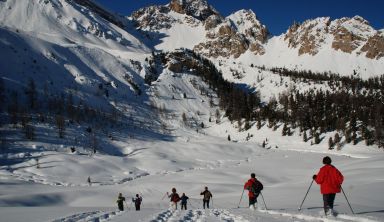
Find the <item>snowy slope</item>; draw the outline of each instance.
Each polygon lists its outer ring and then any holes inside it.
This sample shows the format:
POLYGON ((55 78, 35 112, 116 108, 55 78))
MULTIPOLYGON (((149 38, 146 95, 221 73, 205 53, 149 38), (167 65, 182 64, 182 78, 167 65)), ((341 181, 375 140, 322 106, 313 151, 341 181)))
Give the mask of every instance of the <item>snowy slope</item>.
MULTIPOLYGON (((76 100, 104 110, 117 109, 121 114, 117 127, 95 122, 98 152, 94 155, 88 144, 92 142, 87 123, 67 123, 65 138, 59 138, 53 122, 35 122, 36 137, 34 141, 27 140, 19 126, 1 122, 1 136, 6 135, 5 147, 2 140, 0 155, 0 221, 212 221, 356 221, 360 222, 383 221, 383 154, 376 146, 366 146, 361 142, 354 146, 347 144, 340 150, 329 150, 325 142, 315 145, 304 143, 298 133, 288 137, 282 137, 280 128, 275 131, 266 127, 239 132, 238 123, 231 123, 218 108, 217 96, 193 70, 171 71, 172 60, 160 68, 162 61, 153 62, 152 50, 173 50, 181 47, 192 48, 197 44, 206 40, 205 24, 199 19, 172 11, 167 14, 175 19, 170 28, 161 28, 159 32, 149 29, 133 30, 130 21, 125 20, 126 27, 122 28, 106 20, 89 8, 65 0, 27 1, 6 0, 0 2, 0 73, 8 91, 24 92, 30 78, 35 79, 39 98, 71 92, 76 100), (301 213, 297 209, 313 177, 321 166, 321 159, 329 154, 346 178, 343 187, 357 215, 352 215, 342 194, 337 194, 336 207, 340 214, 337 218, 323 217, 321 196, 317 185, 313 185, 301 213), (244 183, 252 171, 265 185, 263 192, 268 211, 259 197, 259 211, 248 210, 246 192, 239 203, 244 183), (190 198, 189 211, 169 210, 169 202, 163 195, 175 186, 179 193, 185 192, 190 198), (202 210, 200 193, 205 185, 213 192, 212 210, 202 210), (119 212, 116 208, 116 197, 120 191, 127 197, 129 212, 119 212), (137 193, 143 196, 142 212, 133 212, 130 199, 137 193), (146 74, 158 74, 151 86, 144 82, 146 74), (269 142, 265 148, 260 145, 267 137, 269 142), (150 35, 140 40, 139 33, 150 35), (233 141, 226 140, 229 134, 233 141), (91 177, 91 186, 86 182, 91 177), (69 150, 75 146, 75 153, 69 150)), ((298 69, 331 70, 349 73, 355 66, 370 73, 382 70, 381 62, 322 48, 315 57, 297 55, 297 49, 289 48, 281 37, 275 37, 266 42, 266 54, 258 55, 248 51, 237 59, 220 57, 212 60, 228 80, 259 89, 263 102, 289 89, 293 83, 289 80, 259 69, 250 65, 284 66, 298 69), (241 77, 233 76, 233 69, 240 71, 241 77), (323 68, 318 64, 331 64, 323 68), (335 55, 329 60, 329 52, 335 55)), ((241 11, 224 21, 242 32, 255 28, 250 20, 242 21, 239 15, 253 12, 241 11)), ((304 91, 325 86, 305 83, 297 85, 304 91)), ((326 133, 323 140, 327 140, 334 133, 326 133)))
POLYGON ((36 37, 58 44, 66 44, 75 42, 81 45, 92 45, 92 47, 99 47, 112 50, 115 49, 134 51, 140 50, 141 51, 147 49, 140 41, 117 26, 105 20, 91 10, 83 6, 78 5, 74 2, 70 1, 60 0, 38 1, 39 0, 27 1, 8 0, 0 2, 0 14, 1 26, 7 27, 20 30, 27 32, 36 37))
MULTIPOLYGON (((293 221, 383 221, 382 208, 383 197, 380 191, 383 181, 379 176, 383 169, 381 165, 383 154, 372 150, 347 153, 339 156, 336 152, 330 153, 335 165, 342 171, 346 179, 343 187, 357 215, 353 217, 342 194, 337 194, 336 207, 340 214, 337 218, 322 218, 321 199, 317 185, 313 185, 300 213, 297 209, 311 181, 311 176, 318 171, 324 153, 318 150, 313 153, 286 150, 264 149, 253 143, 233 143, 216 138, 199 136, 187 142, 180 140, 170 143, 165 143, 136 141, 139 146, 127 145, 136 149, 120 161, 106 156, 97 155, 93 157, 76 155, 46 153, 45 157, 41 158, 41 168, 37 169, 30 161, 12 167, 13 172, 19 175, 18 179, 12 175, 10 169, 1 171, 2 190, 7 192, 0 197, 0 204, 7 207, 0 210, 8 221, 18 221, 27 215, 29 221, 53 221, 60 218, 79 220, 87 218, 91 220, 108 218, 112 221, 189 221, 223 221, 227 220, 238 221, 293 221), (250 172, 256 172, 257 176, 264 184, 263 195, 269 210, 252 211, 246 209, 247 199, 245 194, 240 204, 241 208, 237 208, 241 196, 243 183, 248 179, 250 172), (115 208, 115 198, 118 192, 122 192, 129 198, 139 192, 144 199, 142 212, 131 212, 119 213, 115 208), (191 198, 189 206, 190 210, 185 212, 168 210, 168 200, 162 196, 174 186, 180 193, 184 192, 191 198), (202 210, 199 193, 204 186, 208 186, 213 193, 213 210, 202 210), (66 181, 66 172, 76 172, 76 183, 69 184, 43 185, 55 178, 45 174, 50 171, 54 171, 56 177, 66 181), (146 170, 148 174, 141 177, 132 179, 129 173, 133 166, 146 170), (82 163, 82 172, 70 171, 68 160, 74 163, 82 163), (94 182, 90 188, 85 181, 89 174, 94 182), (357 153, 364 154, 364 158, 355 157, 357 153), (22 207, 34 206, 33 210, 22 207), (60 211, 51 208, 60 206, 60 211), (104 166, 102 171, 98 166, 104 166)), ((265 209, 261 198, 259 198, 260 209, 265 209)), ((288 143, 295 146, 301 144, 288 143)))

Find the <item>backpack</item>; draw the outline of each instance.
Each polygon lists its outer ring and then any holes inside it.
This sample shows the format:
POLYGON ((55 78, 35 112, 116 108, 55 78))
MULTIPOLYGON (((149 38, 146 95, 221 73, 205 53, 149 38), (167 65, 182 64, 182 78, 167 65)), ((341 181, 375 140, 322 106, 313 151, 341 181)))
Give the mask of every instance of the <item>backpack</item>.
POLYGON ((171 195, 171 201, 174 202, 179 202, 180 200, 180 198, 178 194, 176 193, 175 193, 171 195))
POLYGON ((260 193, 261 191, 262 189, 263 191, 263 186, 261 182, 257 180, 254 181, 256 182, 253 182, 250 188, 250 191, 256 194, 256 193, 260 193))

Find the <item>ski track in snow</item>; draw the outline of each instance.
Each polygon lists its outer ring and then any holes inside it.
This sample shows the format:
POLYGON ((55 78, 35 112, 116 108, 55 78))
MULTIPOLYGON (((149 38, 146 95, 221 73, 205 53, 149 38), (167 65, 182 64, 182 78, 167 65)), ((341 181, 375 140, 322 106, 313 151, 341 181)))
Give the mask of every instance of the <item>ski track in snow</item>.
POLYGON ((118 211, 106 212, 99 211, 95 211, 93 212, 87 212, 76 214, 66 217, 58 219, 51 221, 52 222, 75 222, 79 221, 84 222, 96 222, 107 221, 114 217, 115 216, 120 214, 122 213, 118 211))
POLYGON ((299 214, 284 212, 269 210, 267 211, 263 210, 259 212, 263 212, 270 215, 276 215, 281 217, 288 218, 297 219, 305 221, 313 221, 334 222, 346 222, 350 221, 361 222, 380 222, 377 220, 375 220, 367 218, 355 216, 351 216, 342 214, 338 214, 337 217, 329 216, 328 217, 324 216, 317 216, 313 215, 299 214))
POLYGON ((161 213, 156 216, 151 222, 170 222, 174 221, 183 222, 196 222, 213 221, 236 222, 250 222, 241 216, 232 214, 227 210, 221 209, 217 209, 205 210, 199 209, 197 210, 188 210, 183 213, 183 211, 175 210, 168 210, 161 213))

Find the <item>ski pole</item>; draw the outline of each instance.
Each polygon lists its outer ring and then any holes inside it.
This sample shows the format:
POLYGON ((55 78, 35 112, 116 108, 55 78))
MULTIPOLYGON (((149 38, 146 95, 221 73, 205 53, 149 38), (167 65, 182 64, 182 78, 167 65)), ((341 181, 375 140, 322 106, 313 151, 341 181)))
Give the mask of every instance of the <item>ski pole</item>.
POLYGON ((165 197, 166 197, 167 193, 166 192, 162 198, 163 201, 165 197))
POLYGON ((298 211, 301 211, 302 206, 307 196, 314 181, 313 179, 308 189, 302 202, 298 209, 298 211))
POLYGON ((240 204, 242 200, 244 192, 244 189, 243 189, 239 203, 237 208, 240 208, 240 204))
POLYGON ((263 196, 262 192, 260 190, 260 194, 264 203, 266 210, 268 210, 266 203, 263 196))
POLYGON ((353 210, 347 197, 345 193, 343 188, 341 187, 343 186, 340 186, 346 200, 353 215, 354 214, 355 214, 353 210))
POLYGON ((212 206, 210 207, 214 208, 213 197, 212 198, 212 206))

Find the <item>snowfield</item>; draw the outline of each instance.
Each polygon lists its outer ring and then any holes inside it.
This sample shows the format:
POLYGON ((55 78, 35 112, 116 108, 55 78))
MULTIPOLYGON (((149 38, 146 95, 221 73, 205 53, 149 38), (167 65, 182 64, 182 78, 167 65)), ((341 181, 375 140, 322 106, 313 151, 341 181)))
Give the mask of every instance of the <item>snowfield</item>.
MULTIPOLYGON (((384 196, 382 190, 384 178, 382 178, 384 154, 380 150, 368 149, 336 151, 330 152, 323 148, 307 147, 291 142, 285 146, 281 142, 279 148, 264 149, 255 143, 228 142, 220 138, 200 135, 189 135, 177 138, 174 142, 150 141, 130 141, 125 144, 127 154, 120 157, 114 157, 96 154, 92 156, 83 153, 71 154, 60 152, 31 152, 30 161, 24 161, 19 164, 1 168, 1 183, 0 210, 3 221, 69 221, 257 221, 384 221, 383 208, 384 196), (325 155, 331 155, 334 164, 345 176, 343 187, 356 214, 352 215, 343 194, 336 195, 335 207, 340 214, 335 218, 323 217, 322 201, 318 185, 313 185, 304 204, 301 213, 297 210, 311 182, 311 176, 317 172, 325 155), (264 185, 263 196, 267 206, 267 211, 261 197, 258 198, 258 211, 247 210, 247 196, 244 194, 238 209, 243 186, 252 171, 264 185), (180 194, 184 192, 190 198, 188 211, 173 210, 169 209, 169 201, 164 196, 174 186, 180 194), (213 194, 212 210, 203 210, 200 194, 204 186, 208 186, 213 194), (128 211, 118 212, 115 202, 119 191, 127 197, 128 211), (133 212, 133 206, 129 201, 137 193, 143 196, 142 212, 133 212), (39 161, 40 167, 37 167, 33 155, 40 155, 39 161), (89 175, 94 183, 90 186, 86 183, 89 175), (296 146, 303 151, 293 151, 290 147, 296 146)), ((273 139, 272 135, 262 134, 273 139)))
MULTIPOLYGON (((152 67, 154 51, 172 51, 181 47, 190 48, 206 39, 203 23, 174 12, 169 13, 181 21, 188 20, 191 24, 176 23, 169 29, 153 34, 160 39, 144 38, 141 32, 126 19, 125 29, 107 21, 88 8, 67 0, 36 0, 30 1, 0 0, 0 74, 9 98, 13 90, 18 92, 20 104, 26 105, 26 89, 31 78, 35 81, 38 100, 45 105, 46 99, 71 94, 76 104, 85 104, 103 111, 114 110, 120 114, 115 124, 66 120, 65 138, 59 138, 53 115, 43 108, 32 114, 35 137, 33 141, 27 140, 19 122, 16 126, 8 122, 8 109, 0 106, 0 222, 65 222, 80 221, 143 222, 188 221, 208 222, 219 221, 232 222, 263 221, 268 222, 291 221, 344 221, 367 222, 384 221, 384 152, 375 145, 366 147, 363 140, 356 145, 345 144, 343 137, 341 150, 328 150, 327 140, 336 132, 322 134, 322 143, 311 146, 311 141, 303 142, 302 135, 295 129, 292 136, 281 136, 282 125, 275 131, 267 127, 265 122, 259 131, 253 121, 249 130, 240 130, 237 123, 229 121, 219 109, 217 96, 202 79, 189 70, 174 74, 167 68, 152 67), (317 173, 326 154, 331 157, 334 164, 345 176, 343 188, 356 214, 351 212, 343 194, 336 195, 335 208, 339 213, 337 217, 324 217, 319 185, 313 184, 300 213, 298 208, 312 180, 312 175, 317 173), (247 193, 242 190, 252 171, 264 185, 263 196, 258 198, 258 210, 249 210, 247 193), (169 209, 169 200, 164 196, 174 188, 190 197, 187 211, 169 209), (206 185, 213 194, 211 209, 202 209, 201 192, 206 185), (143 196, 142 211, 134 211, 130 200, 136 193, 143 196), (120 191, 127 198, 126 211, 118 211, 116 201, 120 191), (152 70, 159 76, 150 86, 143 80, 152 70), (88 128, 92 128, 98 145, 96 155, 91 148, 92 138, 88 128), (46 121, 39 121, 37 112, 46 117, 46 121), (261 145, 267 140, 266 147, 261 145)), ((273 37, 267 44, 268 52, 260 57, 247 52, 237 59, 227 58, 212 59, 226 79, 252 90, 259 90, 263 103, 289 90, 295 84, 288 78, 260 70, 255 66, 284 67, 300 70, 333 71, 347 76, 356 69, 361 72, 362 79, 381 74, 384 67, 383 59, 373 60, 333 51, 328 48, 322 49, 316 58, 307 56, 297 57, 297 51, 284 46, 282 37, 273 37), (245 75, 239 79, 232 75, 231 69, 245 75)), ((327 87, 323 84, 299 83, 295 86, 303 91, 327 87)))

